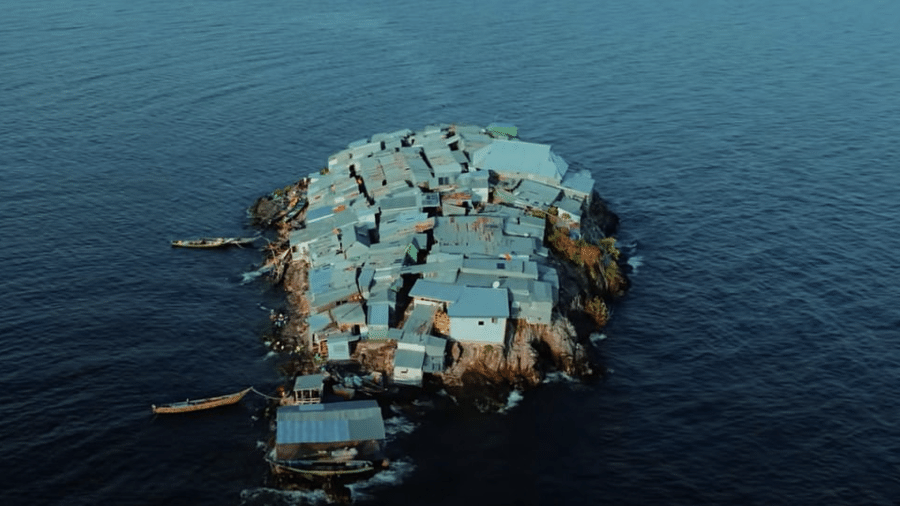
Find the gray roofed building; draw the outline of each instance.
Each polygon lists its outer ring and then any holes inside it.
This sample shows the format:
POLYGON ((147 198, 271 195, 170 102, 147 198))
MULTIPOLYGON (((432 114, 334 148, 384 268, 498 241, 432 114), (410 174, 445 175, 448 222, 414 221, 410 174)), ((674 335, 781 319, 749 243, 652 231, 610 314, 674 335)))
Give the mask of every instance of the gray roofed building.
POLYGON ((359 326, 365 326, 366 322, 366 314, 360 302, 349 302, 335 307, 331 309, 332 316, 336 324, 341 328, 345 328, 359 326))
POLYGON ((323 382, 325 378, 325 374, 313 374, 311 375, 304 375, 298 376, 295 380, 294 387, 292 393, 293 403, 298 404, 313 404, 321 402, 322 395, 324 386, 323 382))
POLYGON ((460 147, 469 154, 469 159, 472 160, 473 153, 479 149, 495 141, 492 137, 482 132, 468 131, 460 131, 459 134, 461 138, 460 147))
POLYGON ((562 181, 563 192, 567 195, 575 198, 584 199, 588 197, 592 194, 595 183, 591 173, 588 169, 583 169, 576 171, 568 170, 562 181))
POLYGON ((327 336, 328 361, 339 361, 350 360, 350 342, 358 341, 360 336, 355 336, 349 333, 340 333, 327 336))
POLYGON ((463 260, 460 272, 464 274, 474 274, 494 276, 498 278, 506 277, 511 278, 538 279, 538 272, 536 262, 516 259, 507 260, 503 259, 490 259, 472 258, 463 260))
POLYGON ((427 231, 433 228, 435 223, 434 218, 423 212, 411 211, 402 211, 383 218, 379 228, 379 236, 382 242, 393 241, 401 241, 408 245, 410 241, 404 237, 427 231))
POLYGON ((490 170, 505 176, 532 179, 553 184, 559 184, 568 169, 568 164, 560 157, 552 152, 549 145, 517 141, 495 140, 471 153, 472 165, 481 170, 490 170))
POLYGON ((382 214, 383 219, 385 215, 405 211, 421 211, 422 207, 422 201, 421 192, 417 189, 410 191, 403 195, 382 198, 376 204, 382 214))
POLYGON ((393 373, 393 382, 399 384, 405 384, 415 386, 422 386, 423 368, 425 360, 425 351, 417 349, 398 349, 395 354, 394 358, 393 373))
POLYGON ((503 218, 476 216, 461 216, 459 217, 437 217, 434 232, 435 242, 439 245, 442 252, 466 254, 476 253, 487 254, 495 254, 498 249, 499 242, 502 232, 503 218))
POLYGON ((487 202, 489 195, 489 174, 484 171, 478 171, 474 172, 469 172, 461 174, 457 177, 456 182, 459 187, 466 188, 472 193, 472 198, 473 202, 487 202))
POLYGON ((323 331, 333 324, 330 314, 326 311, 311 314, 307 319, 307 323, 309 332, 314 335, 323 331))
POLYGON ((388 330, 390 318, 390 304, 386 301, 382 302, 369 302, 367 310, 367 317, 368 337, 371 339, 386 339, 388 336, 388 330))
POLYGON ((301 457, 304 453, 303 445, 316 444, 331 444, 340 445, 374 440, 379 441, 385 439, 385 430, 380 408, 375 400, 364 400, 318 404, 292 405, 279 407, 276 416, 276 438, 275 445, 276 459, 284 461, 301 457))
POLYGON ((462 293, 463 287, 452 284, 440 283, 424 279, 418 279, 410 291, 409 296, 418 302, 446 304, 452 303, 457 301, 462 293))
POLYGON ((300 375, 295 379, 294 390, 317 389, 322 387, 325 376, 324 374, 312 374, 308 375, 300 375))
POLYGON ((456 284, 466 286, 488 288, 494 287, 509 290, 511 294, 529 295, 529 280, 518 278, 502 278, 495 275, 467 274, 461 272, 456 279, 456 284))
POLYGON ((382 142, 379 141, 375 142, 371 142, 367 139, 361 139, 348 144, 348 149, 351 153, 353 159, 363 158, 382 150, 383 148, 382 142))
POLYGON ((450 320, 450 336, 459 341, 503 345, 506 331, 506 321, 510 314, 509 297, 507 289, 464 287, 459 299, 450 305, 447 312, 450 320))
POLYGON ((551 284, 546 282, 529 280, 528 294, 516 292, 511 292, 512 297, 511 308, 511 317, 523 319, 529 323, 544 324, 550 324, 552 317, 552 311, 555 304, 555 299, 552 292, 553 288, 551 284))
POLYGON ((394 365, 395 370, 398 368, 413 368, 421 370, 424 360, 424 350, 404 349, 398 349, 395 354, 394 365))
POLYGON ((526 237, 537 237, 541 238, 544 236, 545 220, 543 219, 523 214, 521 211, 516 216, 508 218, 504 223, 503 230, 505 234, 526 237))
POLYGON ((582 201, 569 197, 565 196, 553 204, 558 208, 558 214, 560 218, 566 219, 574 223, 581 223, 582 207, 582 201))
POLYGON ((546 209, 561 195, 561 191, 558 187, 552 186, 528 179, 524 179, 512 192, 515 197, 514 205, 546 209))
POLYGON ((509 300, 507 290, 503 289, 468 287, 463 287, 457 300, 450 304, 448 311, 449 317, 500 317, 504 318, 509 317, 509 300))
POLYGON ((430 333, 434 324, 434 317, 436 310, 434 306, 423 304, 414 305, 403 325, 402 329, 405 335, 412 337, 413 334, 424 336, 430 333))

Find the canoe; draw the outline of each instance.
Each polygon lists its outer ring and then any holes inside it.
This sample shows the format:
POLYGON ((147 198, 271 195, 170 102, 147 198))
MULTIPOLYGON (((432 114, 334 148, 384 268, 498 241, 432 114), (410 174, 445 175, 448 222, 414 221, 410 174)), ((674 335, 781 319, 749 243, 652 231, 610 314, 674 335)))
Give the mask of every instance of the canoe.
POLYGON ((267 458, 268 461, 274 474, 295 474, 310 479, 344 476, 357 475, 376 471, 377 467, 374 462, 366 460, 352 460, 341 462, 326 462, 306 460, 284 461, 278 461, 267 458))
POLYGON ((237 403, 248 393, 252 390, 252 386, 239 392, 233 394, 194 400, 189 399, 185 401, 160 405, 161 406, 151 405, 153 413, 160 414, 165 414, 189 412, 203 410, 237 403))
POLYGON ((249 238, 231 237, 223 237, 219 238, 204 238, 185 240, 175 240, 171 241, 171 247, 197 248, 216 248, 230 246, 239 246, 249 244, 260 238, 258 237, 249 238))

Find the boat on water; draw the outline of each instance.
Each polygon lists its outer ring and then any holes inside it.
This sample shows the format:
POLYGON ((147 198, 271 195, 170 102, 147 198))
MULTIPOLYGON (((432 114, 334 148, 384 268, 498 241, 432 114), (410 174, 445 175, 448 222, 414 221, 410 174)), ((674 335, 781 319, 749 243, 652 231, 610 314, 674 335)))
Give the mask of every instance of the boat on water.
POLYGON ((297 377, 293 399, 289 397, 284 400, 288 404, 278 407, 276 414, 276 430, 274 447, 266 458, 274 475, 283 476, 299 476, 308 480, 328 479, 342 477, 351 478, 374 472, 387 465, 383 452, 383 445, 386 435, 380 407, 375 400, 364 400, 320 403, 323 374, 297 377))
POLYGON ((272 474, 298 476, 311 480, 341 477, 356 477, 377 471, 381 467, 385 467, 384 463, 367 460, 352 460, 329 462, 321 460, 304 460, 282 461, 266 458, 267 462, 271 465, 272 474))
POLYGON ((251 244, 260 238, 258 237, 247 238, 235 237, 221 237, 217 238, 203 238, 183 240, 171 240, 171 247, 196 248, 218 248, 230 246, 241 246, 251 244))
POLYGON ((238 402, 248 393, 253 389, 250 387, 241 391, 232 394, 193 400, 188 399, 184 401, 160 405, 161 406, 151 405, 153 413, 158 414, 167 414, 189 412, 202 410, 234 404, 238 402))

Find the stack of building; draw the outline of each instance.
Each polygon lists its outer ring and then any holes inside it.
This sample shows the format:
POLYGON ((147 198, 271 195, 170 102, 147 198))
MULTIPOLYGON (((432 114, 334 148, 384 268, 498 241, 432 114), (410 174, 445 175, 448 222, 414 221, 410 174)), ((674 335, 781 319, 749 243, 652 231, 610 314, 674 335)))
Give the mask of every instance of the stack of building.
POLYGON ((437 125, 417 131, 405 130, 379 134, 352 143, 329 158, 327 170, 309 175, 306 227, 290 233, 293 260, 308 262, 310 316, 308 321, 313 343, 327 353, 328 360, 349 360, 355 342, 361 339, 395 340, 397 344, 393 370, 393 382, 420 386, 424 374, 443 371, 448 338, 468 344, 504 346, 507 319, 522 319, 530 323, 550 323, 559 287, 557 272, 549 263, 543 241, 545 224, 542 214, 552 210, 576 235, 583 210, 595 184, 588 170, 574 171, 546 145, 515 140, 515 128, 437 125), (412 300, 404 314, 399 314, 398 295, 401 301, 412 300), (435 319, 449 322, 448 328, 435 329, 435 319))

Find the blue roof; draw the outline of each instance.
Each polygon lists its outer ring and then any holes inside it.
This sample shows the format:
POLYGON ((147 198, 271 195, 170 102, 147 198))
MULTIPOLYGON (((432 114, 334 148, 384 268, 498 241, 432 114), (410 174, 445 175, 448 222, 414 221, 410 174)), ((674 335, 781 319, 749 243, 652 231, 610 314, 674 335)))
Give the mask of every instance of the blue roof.
POLYGON ((323 443, 376 440, 385 439, 385 433, 383 420, 379 406, 374 400, 366 400, 319 404, 285 406, 278 408, 276 420, 276 444, 323 443))
POLYGON ((420 350, 398 349, 395 354, 394 361, 394 368, 422 369, 425 358, 425 354, 424 350, 420 350))
POLYGON ((492 170, 499 173, 530 174, 558 182, 562 179, 569 165, 560 157, 552 152, 549 145, 516 141, 496 140, 491 143, 476 150, 472 155, 472 164, 480 170, 492 170))
POLYGON ((409 296, 413 298, 421 298, 451 303, 457 300, 462 292, 463 287, 456 285, 431 281, 424 279, 418 279, 410 291, 409 296))
POLYGON ((459 299, 448 307, 448 316, 453 317, 492 317, 505 318, 509 317, 509 302, 507 289, 464 287, 459 299))
POLYGON ((595 182, 590 171, 586 169, 583 169, 579 171, 569 171, 565 176, 562 182, 562 185, 567 188, 578 192, 587 195, 592 193, 595 182))

